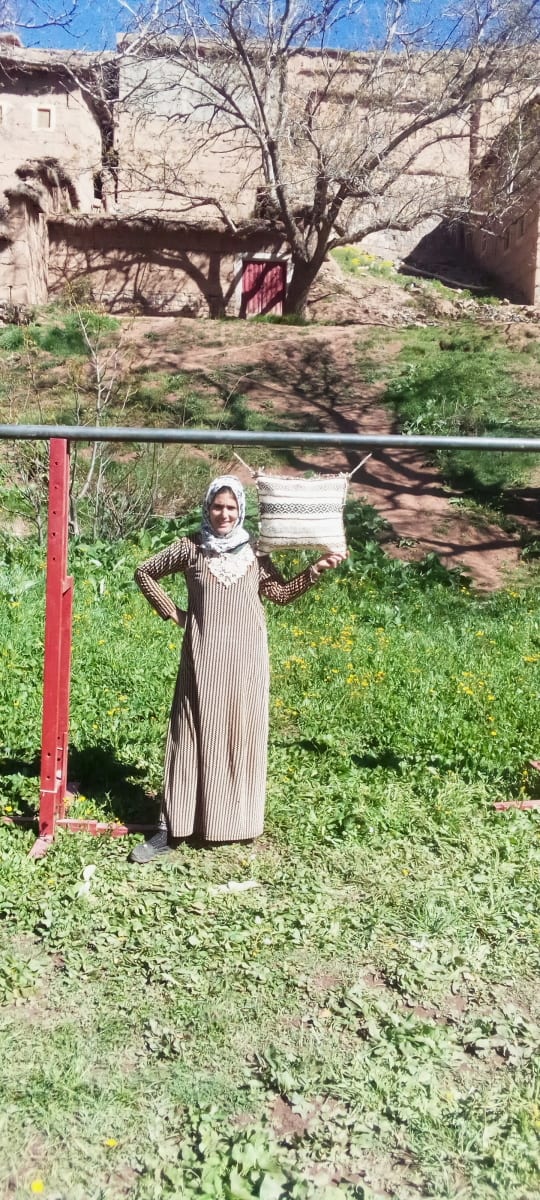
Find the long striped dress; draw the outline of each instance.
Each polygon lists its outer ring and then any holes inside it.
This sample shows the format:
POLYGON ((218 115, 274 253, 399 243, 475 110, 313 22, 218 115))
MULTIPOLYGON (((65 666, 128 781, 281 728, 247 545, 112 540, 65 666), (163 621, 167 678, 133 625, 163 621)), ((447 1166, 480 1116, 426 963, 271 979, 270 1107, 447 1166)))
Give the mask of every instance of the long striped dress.
POLYGON ((251 839, 263 833, 267 759, 269 664, 265 621, 261 595, 278 604, 288 604, 306 591, 315 581, 309 568, 287 583, 267 556, 257 556, 241 577, 227 587, 209 570, 208 559, 195 538, 183 538, 139 566, 135 576, 139 588, 164 620, 175 616, 178 608, 157 581, 173 573, 184 572, 188 590, 188 613, 166 744, 162 814, 172 837, 185 837, 194 833, 211 842, 251 839))

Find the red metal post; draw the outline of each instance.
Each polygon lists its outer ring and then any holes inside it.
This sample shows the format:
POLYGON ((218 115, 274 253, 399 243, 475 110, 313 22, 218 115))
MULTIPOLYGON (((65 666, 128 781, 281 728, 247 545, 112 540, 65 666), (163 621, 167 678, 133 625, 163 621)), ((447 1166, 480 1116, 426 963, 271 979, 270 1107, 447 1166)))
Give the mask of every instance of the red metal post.
POLYGON ((45 628, 39 833, 42 839, 54 838, 56 821, 63 818, 67 778, 73 584, 73 579, 67 576, 69 498, 69 444, 67 440, 54 437, 50 444, 49 493, 45 628))

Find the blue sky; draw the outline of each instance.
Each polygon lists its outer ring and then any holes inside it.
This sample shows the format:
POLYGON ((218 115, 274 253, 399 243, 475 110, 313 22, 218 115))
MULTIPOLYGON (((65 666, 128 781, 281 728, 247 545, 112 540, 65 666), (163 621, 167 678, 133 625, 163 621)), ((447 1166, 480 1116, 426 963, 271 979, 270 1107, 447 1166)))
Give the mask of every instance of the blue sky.
MULTIPOLYGON (((20 35, 24 45, 86 50, 112 49, 115 44, 115 35, 129 23, 127 11, 118 0, 75 0, 76 8, 75 15, 66 29, 56 26, 36 30, 20 29, 20 35)), ((334 44, 344 46, 348 45, 368 44, 371 36, 376 35, 385 27, 384 15, 386 6, 391 11, 392 3, 385 4, 385 0, 365 0, 361 10, 362 14, 359 21, 343 20, 335 34, 334 44)), ((403 10, 412 20, 413 25, 426 28, 434 18, 440 35, 447 22, 439 20, 445 7, 444 0, 405 0, 403 10)), ((36 0, 36 6, 55 15, 60 15, 69 4, 71 0, 36 0)), ((35 20, 35 9, 31 0, 13 0, 19 11, 24 10, 30 15, 30 20, 35 20)), ((137 0, 131 1, 137 8, 137 0)))
MULTIPOLYGON (((113 49, 115 42, 115 34, 126 24, 125 12, 115 0, 77 0, 76 13, 67 30, 57 27, 46 28, 32 32, 26 29, 19 30, 24 45, 75 49, 113 49)), ((55 15, 62 13, 69 2, 64 5, 61 0, 52 0, 42 6, 55 15)))

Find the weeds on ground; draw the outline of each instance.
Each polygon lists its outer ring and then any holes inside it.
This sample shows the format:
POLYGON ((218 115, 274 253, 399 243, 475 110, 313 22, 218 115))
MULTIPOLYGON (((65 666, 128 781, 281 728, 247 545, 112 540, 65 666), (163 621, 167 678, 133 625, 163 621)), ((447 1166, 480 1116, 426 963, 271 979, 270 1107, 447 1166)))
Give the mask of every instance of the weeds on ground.
MULTIPOLYGON (((267 829, 259 844, 202 851, 188 846, 147 872, 128 865, 124 841, 65 835, 38 864, 25 858, 32 833, 0 826, 0 912, 4 939, 0 961, 1 1187, 18 1199, 38 1189, 61 1200, 155 1200, 168 1196, 315 1200, 382 1196, 530 1200, 538 1195, 539 1066, 540 1031, 537 813, 492 811, 493 799, 531 795, 537 786, 527 761, 538 753, 540 634, 536 583, 478 599, 458 573, 447 573, 433 557, 418 565, 386 560, 380 544, 381 522, 357 505, 349 513, 350 561, 290 609, 267 608, 272 668, 271 726, 267 829)), ((71 565, 76 581, 71 774, 80 789, 71 813, 121 819, 155 812, 166 723, 182 635, 155 617, 132 584, 133 565, 189 527, 189 523, 158 523, 131 542, 74 545, 71 565)), ((27 811, 37 794, 43 589, 39 549, 5 541, 0 566, 2 761, 0 800, 5 816, 27 811)), ((292 574, 305 561, 296 557, 285 564, 292 574)), ((171 587, 181 603, 184 587, 178 579, 171 587)))

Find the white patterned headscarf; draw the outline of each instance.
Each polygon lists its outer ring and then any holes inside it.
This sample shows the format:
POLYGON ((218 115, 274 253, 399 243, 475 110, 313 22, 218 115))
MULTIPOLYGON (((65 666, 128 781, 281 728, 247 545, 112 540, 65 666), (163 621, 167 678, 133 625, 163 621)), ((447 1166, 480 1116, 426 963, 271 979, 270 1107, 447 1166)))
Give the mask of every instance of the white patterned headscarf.
POLYGON ((250 541, 250 536, 243 526, 245 515, 245 497, 244 488, 236 477, 229 475, 224 475, 213 480, 208 489, 202 505, 201 544, 204 550, 221 555, 236 549, 250 541), (216 495, 224 489, 231 491, 237 502, 239 515, 236 524, 228 534, 222 535, 216 534, 212 527, 209 512, 210 507, 216 495))

